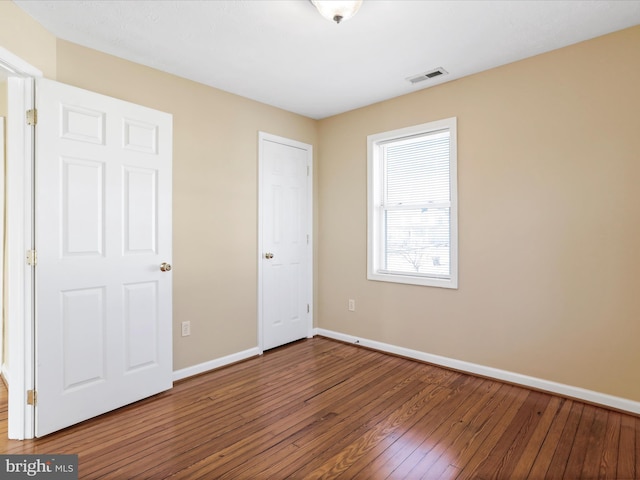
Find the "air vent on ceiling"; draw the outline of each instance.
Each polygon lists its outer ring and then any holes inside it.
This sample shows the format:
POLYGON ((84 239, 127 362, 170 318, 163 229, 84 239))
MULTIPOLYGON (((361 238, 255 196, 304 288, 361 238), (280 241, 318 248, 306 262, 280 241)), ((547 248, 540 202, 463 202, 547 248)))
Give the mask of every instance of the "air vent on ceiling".
POLYGON ((441 67, 427 72, 415 75, 406 79, 413 84, 414 84, 434 78, 440 76, 448 74, 448 72, 441 67))

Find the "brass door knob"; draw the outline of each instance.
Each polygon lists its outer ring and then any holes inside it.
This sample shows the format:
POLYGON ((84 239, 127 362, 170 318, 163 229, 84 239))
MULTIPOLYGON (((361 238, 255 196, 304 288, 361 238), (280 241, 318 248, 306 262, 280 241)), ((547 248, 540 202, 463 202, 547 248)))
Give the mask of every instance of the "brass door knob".
POLYGON ((274 256, 274 254, 272 253, 266 253, 265 256, 266 259, 272 259, 274 256))
POLYGON ((167 272, 171 271, 172 267, 169 263, 167 263, 165 262, 161 264, 160 269, 163 272, 167 272))

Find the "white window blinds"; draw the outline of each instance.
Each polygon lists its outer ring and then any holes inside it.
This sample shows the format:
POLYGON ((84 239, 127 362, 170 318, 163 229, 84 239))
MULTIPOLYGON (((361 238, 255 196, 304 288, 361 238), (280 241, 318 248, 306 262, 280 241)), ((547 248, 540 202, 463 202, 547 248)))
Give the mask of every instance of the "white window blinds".
POLYGON ((382 145, 385 171, 385 184, 382 208, 385 238, 385 244, 382 270, 391 273, 403 273, 450 278, 450 205, 449 150, 450 134, 446 131, 423 135, 382 145))

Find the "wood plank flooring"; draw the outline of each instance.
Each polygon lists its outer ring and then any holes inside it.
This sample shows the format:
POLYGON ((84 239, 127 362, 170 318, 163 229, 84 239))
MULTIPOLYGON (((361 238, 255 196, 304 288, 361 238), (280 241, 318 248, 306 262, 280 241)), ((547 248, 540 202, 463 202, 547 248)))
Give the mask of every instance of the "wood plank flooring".
MULTIPOLYGON (((464 374, 317 337, 269 351, 262 356, 175 384, 175 389, 40 439, 21 442, 0 438, 0 451, 11 453, 78 453, 80 479, 347 479, 570 479, 640 480, 640 418, 550 395, 464 374)), ((6 388, 0 394, 0 427, 6 432, 6 388)))

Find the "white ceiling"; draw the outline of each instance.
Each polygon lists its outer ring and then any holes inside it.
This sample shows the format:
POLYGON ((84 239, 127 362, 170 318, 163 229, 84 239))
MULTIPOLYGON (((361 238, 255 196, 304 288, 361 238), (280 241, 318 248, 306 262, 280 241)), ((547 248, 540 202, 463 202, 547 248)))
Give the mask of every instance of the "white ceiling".
POLYGON ((105 1, 14 0, 16 4, 57 37, 312 118, 319 119, 408 93, 621 29, 640 24, 640 0, 606 1, 535 1, 517 0, 507 1, 365 0, 358 15, 339 25, 322 18, 308 0, 163 0, 105 1), (412 85, 405 78, 443 66, 449 75, 412 85))

